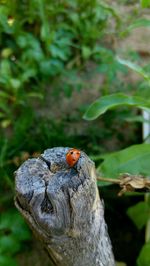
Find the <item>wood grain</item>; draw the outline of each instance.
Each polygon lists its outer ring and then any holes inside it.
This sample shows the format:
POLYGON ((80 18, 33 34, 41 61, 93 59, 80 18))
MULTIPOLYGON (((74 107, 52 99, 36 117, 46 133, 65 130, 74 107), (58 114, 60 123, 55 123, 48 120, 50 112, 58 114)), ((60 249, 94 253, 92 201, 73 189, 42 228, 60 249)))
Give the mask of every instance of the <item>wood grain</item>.
POLYGON ((57 147, 59 148, 48 149, 38 158, 26 160, 15 173, 15 182, 16 188, 15 205, 24 217, 37 238, 48 252, 50 259, 51 265, 68 266, 114 266, 115 264, 111 244, 104 219, 104 209, 103 202, 100 200, 96 183, 95 165, 84 152, 81 151, 81 155, 77 164, 74 168, 70 168, 66 161, 66 154, 69 148, 57 147))

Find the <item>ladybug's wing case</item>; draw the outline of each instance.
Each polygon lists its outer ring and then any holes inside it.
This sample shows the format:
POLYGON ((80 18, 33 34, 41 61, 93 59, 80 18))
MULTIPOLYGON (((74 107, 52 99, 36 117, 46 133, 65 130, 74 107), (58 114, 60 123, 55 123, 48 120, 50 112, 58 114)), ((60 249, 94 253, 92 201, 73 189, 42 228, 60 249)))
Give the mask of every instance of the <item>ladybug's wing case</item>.
POLYGON ((75 149, 72 149, 68 151, 66 155, 66 160, 69 166, 72 167, 77 163, 80 157, 81 152, 79 150, 75 149))

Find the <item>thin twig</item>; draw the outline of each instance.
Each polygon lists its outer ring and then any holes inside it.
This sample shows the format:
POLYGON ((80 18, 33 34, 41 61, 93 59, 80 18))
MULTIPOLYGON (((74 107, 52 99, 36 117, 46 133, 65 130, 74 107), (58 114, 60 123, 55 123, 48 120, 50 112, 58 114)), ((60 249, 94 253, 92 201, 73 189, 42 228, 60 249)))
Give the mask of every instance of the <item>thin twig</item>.
POLYGON ((120 180, 111 178, 109 178, 97 177, 97 181, 112 182, 110 183, 120 184, 120 180))
POLYGON ((121 190, 118 194, 120 196, 124 194, 126 192, 134 191, 139 190, 145 189, 146 191, 150 191, 150 178, 147 178, 141 175, 132 175, 128 173, 123 173, 125 174, 121 174, 118 179, 109 178, 99 177, 98 176, 97 181, 101 181, 106 182, 117 184, 120 186, 121 190))

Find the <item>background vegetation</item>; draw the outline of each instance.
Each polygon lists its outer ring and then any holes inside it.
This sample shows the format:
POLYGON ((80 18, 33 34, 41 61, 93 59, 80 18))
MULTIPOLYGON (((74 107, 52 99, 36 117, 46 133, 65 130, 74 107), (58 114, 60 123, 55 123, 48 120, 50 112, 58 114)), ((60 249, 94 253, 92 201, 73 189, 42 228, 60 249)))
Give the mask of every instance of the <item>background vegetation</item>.
MULTIPOLYGON (((134 30, 141 27, 145 30, 150 26, 150 21, 148 16, 150 1, 146 0, 136 1, 119 1, 81 0, 64 0, 60 1, 36 0, 25 1, 9 0, 0 0, 0 7, 0 160, 0 266, 36 265, 35 261, 27 261, 27 257, 33 257, 34 251, 30 252, 32 241, 31 233, 14 207, 13 199, 14 193, 14 180, 13 173, 23 161, 30 157, 39 155, 44 149, 55 146, 62 146, 77 147, 88 153, 96 162, 98 174, 106 177, 118 177, 120 173, 142 174, 150 177, 150 144, 142 144, 142 123, 144 122, 141 109, 149 110, 150 106, 149 96, 150 96, 149 52, 145 50, 130 49, 122 46, 134 30), (90 106, 91 102, 97 100, 90 106)), ((149 197, 142 194, 136 194, 131 193, 121 198, 117 197, 117 187, 98 183, 101 187, 101 195, 105 199, 106 211, 106 218, 114 248, 116 260, 125 262, 129 266, 150 266, 149 220, 150 212, 149 197)))

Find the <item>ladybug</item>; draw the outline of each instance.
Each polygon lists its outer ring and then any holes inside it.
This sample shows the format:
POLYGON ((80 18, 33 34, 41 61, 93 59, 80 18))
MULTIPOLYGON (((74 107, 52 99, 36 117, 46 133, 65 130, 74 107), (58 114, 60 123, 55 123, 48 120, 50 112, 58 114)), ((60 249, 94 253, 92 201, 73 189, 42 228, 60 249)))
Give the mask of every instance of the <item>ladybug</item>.
POLYGON ((73 148, 74 149, 70 149, 67 153, 66 156, 66 160, 69 166, 72 167, 76 164, 79 159, 81 154, 80 150, 73 148))

